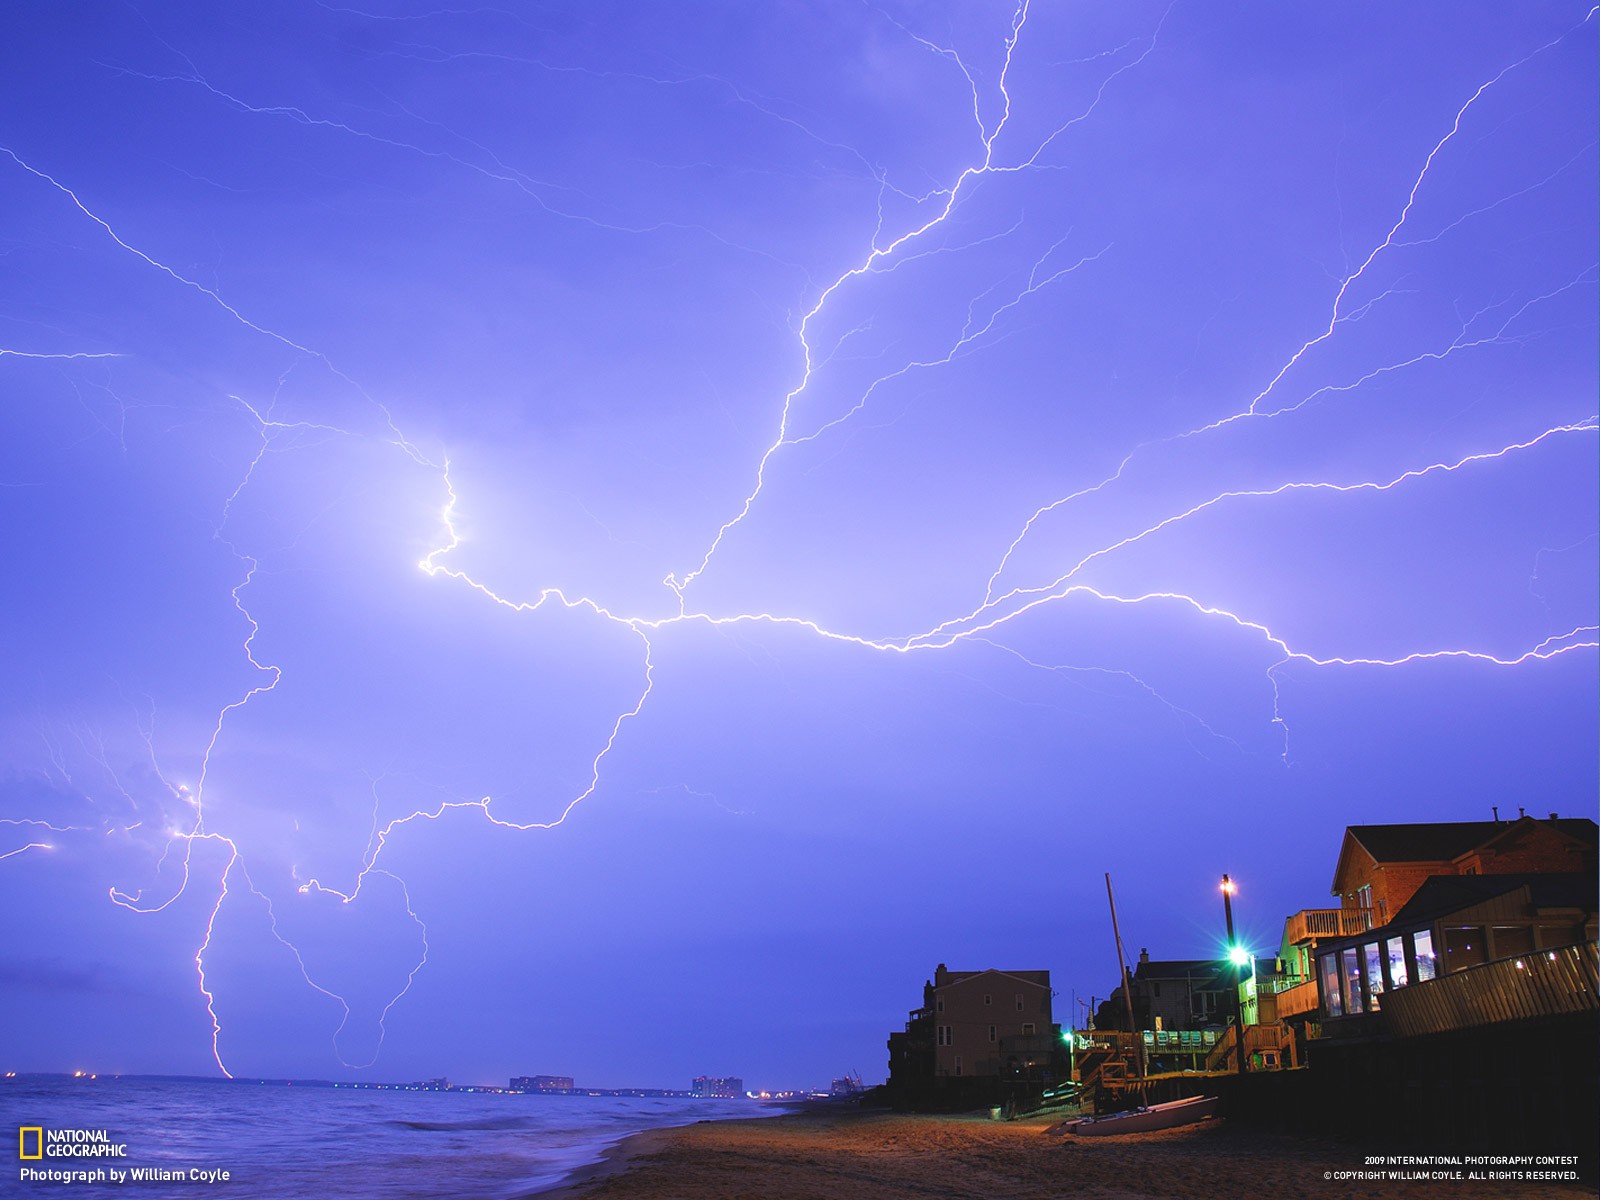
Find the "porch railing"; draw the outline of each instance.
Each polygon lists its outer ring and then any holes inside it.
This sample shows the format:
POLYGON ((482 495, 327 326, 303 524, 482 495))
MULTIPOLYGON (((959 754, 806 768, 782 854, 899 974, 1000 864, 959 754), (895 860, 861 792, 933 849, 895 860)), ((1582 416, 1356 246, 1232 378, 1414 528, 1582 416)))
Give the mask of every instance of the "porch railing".
POLYGON ((1276 1017, 1281 1020, 1304 1013, 1317 1011, 1320 1002, 1316 980, 1305 980, 1278 992, 1276 998, 1276 1017))
POLYGON ((1600 972, 1595 941, 1561 948, 1536 951, 1480 965, 1383 993, 1383 1011, 1391 1031, 1402 1036, 1414 1036, 1491 1025, 1509 1021, 1600 1009, 1600 972))
POLYGON ((1285 929, 1285 940, 1291 944, 1303 944, 1316 939, 1336 938, 1362 933, 1373 927, 1373 912, 1371 908, 1303 909, 1288 918, 1285 929))

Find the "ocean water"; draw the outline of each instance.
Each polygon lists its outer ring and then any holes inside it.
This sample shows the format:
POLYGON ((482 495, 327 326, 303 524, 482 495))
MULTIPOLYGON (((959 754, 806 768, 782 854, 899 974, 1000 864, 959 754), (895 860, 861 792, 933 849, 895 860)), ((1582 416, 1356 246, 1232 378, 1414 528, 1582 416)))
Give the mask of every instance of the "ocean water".
POLYGON ((508 1200, 558 1185, 575 1169, 598 1160, 606 1148, 633 1132, 709 1119, 762 1116, 773 1110, 745 1101, 444 1093, 192 1081, 0 1079, 0 1160, 5 1163, 0 1193, 6 1196, 163 1198, 167 1196, 336 1200, 452 1198, 508 1200), (111 1142, 127 1144, 127 1158, 19 1160, 19 1130, 25 1128, 106 1130, 111 1142), (228 1181, 64 1183, 22 1180, 21 1169, 92 1170, 102 1166, 229 1171, 228 1181))

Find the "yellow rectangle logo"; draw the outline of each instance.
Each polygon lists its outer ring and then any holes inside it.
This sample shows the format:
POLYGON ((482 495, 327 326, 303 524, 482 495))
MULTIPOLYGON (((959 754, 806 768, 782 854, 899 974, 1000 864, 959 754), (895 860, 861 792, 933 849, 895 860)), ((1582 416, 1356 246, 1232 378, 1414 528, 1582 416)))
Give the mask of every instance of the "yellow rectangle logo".
POLYGON ((19 1159, 24 1160, 38 1160, 42 1159, 43 1132, 42 1127, 19 1127, 19 1159), (33 1135, 33 1149, 30 1154, 29 1147, 29 1134, 33 1135))

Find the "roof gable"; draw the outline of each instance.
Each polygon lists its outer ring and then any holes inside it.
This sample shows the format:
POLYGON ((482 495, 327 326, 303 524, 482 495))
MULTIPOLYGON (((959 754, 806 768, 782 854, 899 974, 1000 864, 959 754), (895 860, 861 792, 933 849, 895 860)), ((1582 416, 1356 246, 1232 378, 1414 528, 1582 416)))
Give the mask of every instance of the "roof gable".
POLYGON ((1448 861, 1479 846, 1505 830, 1506 825, 1492 821, 1462 822, 1351 826, 1348 831, 1378 862, 1417 862, 1448 861))
POLYGON ((1526 838, 1545 836, 1545 830, 1583 846, 1595 847, 1600 829, 1590 818, 1552 818, 1544 820, 1525 815, 1511 821, 1437 822, 1347 826, 1330 891, 1339 896, 1355 851, 1363 851, 1377 863, 1450 863, 1478 850, 1504 847, 1526 838))
POLYGON ((1593 849, 1596 845, 1600 831, 1595 822, 1587 818, 1553 818, 1545 820, 1524 816, 1505 825, 1496 833, 1474 848, 1478 851, 1502 851, 1516 845, 1549 838, 1593 849))
POLYGON ((970 972, 946 972, 944 981, 939 987, 943 989, 966 985, 981 981, 991 985, 1008 981, 1014 984, 1021 984, 1037 988, 1048 988, 1048 971, 1003 971, 991 968, 982 971, 970 972))
POLYGON ((1139 961, 1131 975, 1134 979, 1144 981, 1191 980, 1212 977, 1223 964, 1221 960, 1210 959, 1192 960, 1147 960, 1139 961))

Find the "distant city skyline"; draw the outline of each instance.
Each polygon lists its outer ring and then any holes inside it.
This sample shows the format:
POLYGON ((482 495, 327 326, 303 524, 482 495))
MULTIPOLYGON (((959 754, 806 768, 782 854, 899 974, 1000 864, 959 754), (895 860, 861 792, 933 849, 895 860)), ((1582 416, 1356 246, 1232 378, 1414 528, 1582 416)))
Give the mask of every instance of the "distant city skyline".
POLYGON ((16 1031, 0 1070, 308 1078, 501 1080, 549 1068, 596 1087, 681 1086, 710 1070, 738 1070, 755 1091, 885 1074, 887 1048, 935 969, 1049 971, 1058 1020, 1117 982, 1103 876, 1113 876, 1125 946, 1165 961, 1220 955, 1224 872, 1242 942, 1271 954, 1288 913, 1325 905, 1346 825, 1593 814, 1600 789, 1600 594, 1596 14, 1580 3, 1363 9, 1022 2, 867 6, 420 5, 30 6, 1 48, 0 481, 11 567, 0 575, 0 903, 21 934, 0 947, 0 1023, 16 1031))

